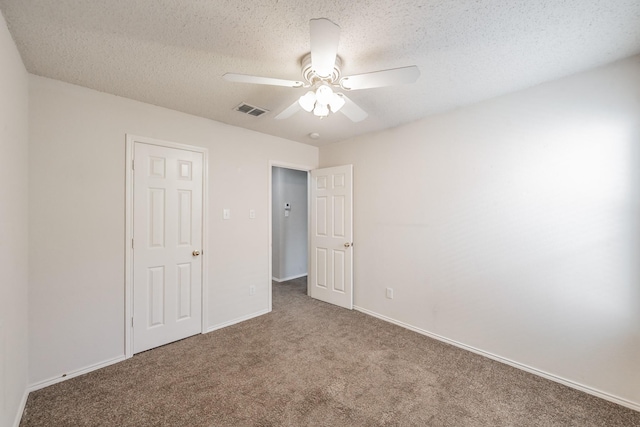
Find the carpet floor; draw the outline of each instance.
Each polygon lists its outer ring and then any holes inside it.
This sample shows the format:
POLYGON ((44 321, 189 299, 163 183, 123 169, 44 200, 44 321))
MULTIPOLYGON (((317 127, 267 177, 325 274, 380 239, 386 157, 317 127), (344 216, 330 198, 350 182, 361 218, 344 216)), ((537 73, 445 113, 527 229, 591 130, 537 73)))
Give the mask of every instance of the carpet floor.
POLYGON ((306 297, 306 280, 300 279, 279 284, 274 282, 273 312, 245 322, 138 354, 125 361, 30 393, 20 426, 393 426, 640 426, 640 413, 412 332, 358 312, 345 310, 306 297))

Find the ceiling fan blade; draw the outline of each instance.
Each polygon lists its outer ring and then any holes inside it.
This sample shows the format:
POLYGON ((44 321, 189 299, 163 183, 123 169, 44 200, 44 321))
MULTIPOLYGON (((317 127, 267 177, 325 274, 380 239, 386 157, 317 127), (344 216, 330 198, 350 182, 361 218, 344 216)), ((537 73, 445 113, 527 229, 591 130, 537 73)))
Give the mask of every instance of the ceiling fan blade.
POLYGON ((290 117, 301 109, 301 107, 297 99, 296 101, 276 116, 275 115, 275 119, 279 120, 288 118, 290 117))
POLYGON ((400 68, 384 70, 375 72, 343 77, 340 81, 340 86, 346 90, 354 90, 374 88, 410 83, 414 83, 421 74, 417 66, 409 66, 400 68))
POLYGON ((325 18, 319 18, 310 20, 310 35, 311 57, 312 68, 319 77, 327 77, 332 76, 336 60, 338 45, 340 34, 340 27, 331 21, 325 18))
POLYGON ((300 81, 296 81, 272 78, 239 74, 231 73, 227 73, 222 76, 225 80, 233 82, 246 83, 268 85, 282 86, 296 88, 304 86, 304 83, 300 81))
POLYGON ((345 101, 344 106, 338 111, 347 116, 352 122, 359 122, 367 118, 368 114, 363 110, 349 98, 343 94, 339 94, 345 101))

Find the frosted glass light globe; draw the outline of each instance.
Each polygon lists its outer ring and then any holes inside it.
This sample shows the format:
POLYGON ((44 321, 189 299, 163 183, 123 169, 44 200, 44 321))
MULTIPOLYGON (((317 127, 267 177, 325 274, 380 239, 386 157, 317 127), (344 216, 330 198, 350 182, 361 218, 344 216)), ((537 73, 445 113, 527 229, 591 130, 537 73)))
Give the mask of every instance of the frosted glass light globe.
POLYGON ((327 105, 316 101, 316 105, 314 110, 313 111, 314 115, 318 116, 319 117, 324 117, 328 116, 329 112, 329 109, 327 105))
POLYGON ((330 103, 333 97, 333 92, 329 86, 325 85, 322 85, 317 89, 316 94, 316 100, 320 103, 326 105, 330 103))

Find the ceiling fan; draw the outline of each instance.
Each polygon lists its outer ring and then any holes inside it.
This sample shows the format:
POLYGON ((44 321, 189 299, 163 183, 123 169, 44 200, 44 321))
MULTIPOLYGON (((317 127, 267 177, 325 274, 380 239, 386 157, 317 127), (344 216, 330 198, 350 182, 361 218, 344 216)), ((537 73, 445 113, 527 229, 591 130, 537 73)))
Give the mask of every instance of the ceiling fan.
POLYGON ((339 111, 355 123, 363 120, 369 115, 344 94, 333 90, 335 88, 346 91, 375 88, 410 83, 414 83, 421 74, 417 66, 411 66, 341 77, 340 70, 342 62, 337 53, 340 31, 340 27, 328 19, 324 18, 310 19, 310 38, 311 52, 301 60, 303 81, 298 81, 231 73, 224 73, 223 77, 226 81, 310 89, 295 102, 277 115, 275 119, 286 119, 302 109, 322 118, 339 111))

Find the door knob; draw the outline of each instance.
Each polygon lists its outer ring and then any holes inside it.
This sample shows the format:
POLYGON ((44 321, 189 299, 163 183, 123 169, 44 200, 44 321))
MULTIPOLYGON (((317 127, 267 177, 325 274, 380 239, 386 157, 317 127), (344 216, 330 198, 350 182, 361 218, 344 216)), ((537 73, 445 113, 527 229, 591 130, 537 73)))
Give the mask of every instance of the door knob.
POLYGON ((192 253, 193 256, 198 256, 200 255, 200 251, 196 250, 195 249, 192 253))
POLYGON ((344 243, 344 247, 347 248, 349 248, 351 245, 351 243, 347 242, 348 243, 344 243))

